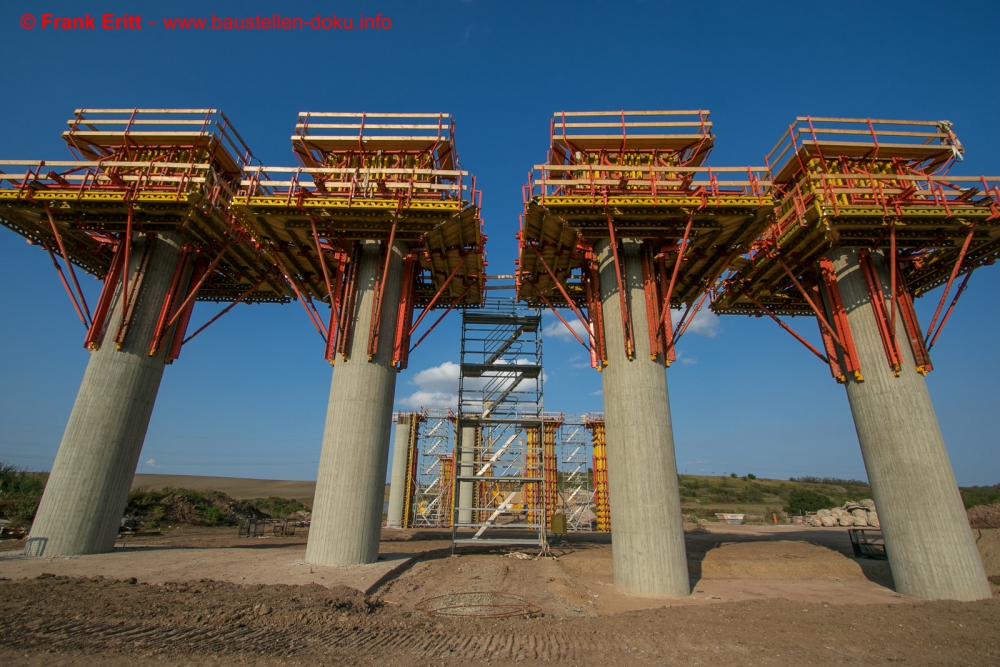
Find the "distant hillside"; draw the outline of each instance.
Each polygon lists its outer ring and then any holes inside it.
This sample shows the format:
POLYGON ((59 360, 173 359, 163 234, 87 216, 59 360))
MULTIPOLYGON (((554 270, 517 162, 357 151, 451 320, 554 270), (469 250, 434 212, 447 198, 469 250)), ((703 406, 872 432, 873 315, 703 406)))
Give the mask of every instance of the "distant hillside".
MULTIPOLYGON (((182 488, 203 491, 221 491, 236 499, 243 500, 266 497, 291 498, 312 507, 316 481, 273 480, 221 477, 176 475, 142 474, 136 473, 133 479, 131 489, 142 488, 153 491, 165 488, 182 488)), ((387 500, 389 485, 385 486, 385 500, 387 500)))
POLYGON ((811 491, 831 499, 830 508, 848 502, 872 497, 869 485, 864 481, 829 478, 803 477, 792 480, 758 479, 751 475, 735 477, 680 475, 679 482, 682 505, 687 513, 700 514, 699 509, 703 508, 708 515, 715 509, 750 509, 778 511, 787 505, 792 491, 797 489, 811 491))

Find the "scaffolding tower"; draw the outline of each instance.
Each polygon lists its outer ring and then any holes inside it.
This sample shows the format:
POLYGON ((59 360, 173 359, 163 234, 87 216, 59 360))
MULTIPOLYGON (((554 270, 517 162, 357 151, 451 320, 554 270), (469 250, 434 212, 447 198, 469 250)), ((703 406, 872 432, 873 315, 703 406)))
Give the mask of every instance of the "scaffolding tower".
POLYGON ((594 529, 595 509, 594 500, 594 487, 591 469, 593 449, 593 444, 588 432, 585 415, 562 415, 558 438, 559 458, 558 486, 559 492, 559 510, 566 516, 567 531, 590 531, 594 529))
POLYGON ((455 437, 452 526, 454 546, 476 544, 510 544, 533 545, 546 550, 546 500, 555 495, 546 493, 544 437, 543 432, 541 313, 539 309, 520 305, 511 298, 488 298, 483 308, 463 311, 458 413, 455 426, 455 437), (470 536, 460 529, 475 530, 470 536))
POLYGON ((416 465, 412 494, 407 493, 407 506, 412 508, 407 514, 403 528, 429 528, 450 527, 452 512, 451 498, 453 461, 455 413, 449 408, 423 408, 414 458, 416 465))

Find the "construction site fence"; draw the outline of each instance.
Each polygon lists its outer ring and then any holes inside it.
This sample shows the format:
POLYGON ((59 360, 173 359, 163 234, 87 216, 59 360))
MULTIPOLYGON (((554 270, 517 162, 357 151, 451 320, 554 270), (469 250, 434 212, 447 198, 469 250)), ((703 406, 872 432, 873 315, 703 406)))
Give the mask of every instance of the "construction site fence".
POLYGON ((307 522, 279 519, 244 519, 239 522, 238 529, 238 537, 260 537, 269 535, 274 536, 289 536, 294 535, 297 527, 308 526, 307 522))

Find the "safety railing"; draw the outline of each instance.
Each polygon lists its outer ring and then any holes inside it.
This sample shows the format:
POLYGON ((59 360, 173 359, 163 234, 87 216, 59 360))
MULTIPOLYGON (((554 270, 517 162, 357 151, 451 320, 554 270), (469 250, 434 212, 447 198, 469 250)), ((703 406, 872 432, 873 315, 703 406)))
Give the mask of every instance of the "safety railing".
MULTIPOLYGON (((395 197, 461 200, 464 193, 469 191, 469 185, 463 181, 470 173, 461 170, 336 168, 326 167, 309 168, 303 167, 254 167, 246 170, 240 184, 240 194, 250 197, 266 197, 285 196, 290 201, 301 195, 352 198, 378 198, 395 197)), ((480 196, 472 184, 476 199, 480 196)))
POLYGON ((454 141, 454 120, 447 113, 416 113, 300 112, 292 139, 294 152, 305 166, 416 167, 448 170, 456 168, 458 162, 454 141))
POLYGON ((623 111, 555 112, 550 122, 550 162, 554 164, 576 164, 619 159, 624 154, 643 154, 675 164, 696 166, 704 161, 713 144, 712 125, 708 110, 638 111, 623 111))
POLYGON ((895 161, 910 170, 931 174, 945 172, 955 160, 961 160, 964 150, 949 121, 927 121, 815 117, 806 116, 796 118, 765 157, 765 162, 775 183, 786 185, 809 171, 826 169, 825 165, 842 157, 870 161, 895 161), (810 166, 810 160, 819 160, 819 166, 810 166))
POLYGON ((524 203, 534 200, 543 205, 546 197, 559 196, 597 196, 623 194, 654 197, 675 195, 686 196, 721 196, 758 197, 762 206, 771 199, 771 184, 765 167, 678 167, 632 166, 625 168, 601 165, 535 165, 528 184, 523 191, 524 203))
POLYGON ((231 178, 252 162, 252 152, 224 112, 214 109, 75 109, 73 118, 67 121, 70 129, 62 134, 72 152, 82 159, 105 159, 177 162, 208 162, 231 178))

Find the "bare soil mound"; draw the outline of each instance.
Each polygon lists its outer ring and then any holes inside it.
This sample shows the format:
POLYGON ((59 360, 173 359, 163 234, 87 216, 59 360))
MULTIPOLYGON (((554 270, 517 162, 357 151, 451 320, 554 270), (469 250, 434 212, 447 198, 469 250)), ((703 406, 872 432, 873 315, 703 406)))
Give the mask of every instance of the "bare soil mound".
POLYGON ((967 513, 971 527, 975 529, 996 529, 1000 528, 1000 502, 993 504, 976 506, 968 509, 967 513))

